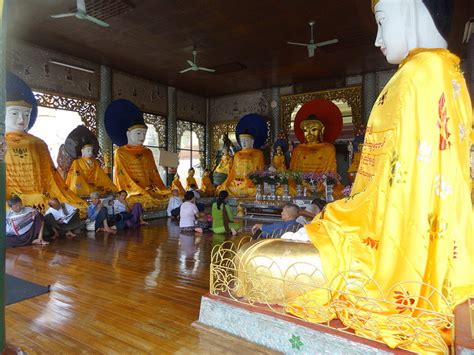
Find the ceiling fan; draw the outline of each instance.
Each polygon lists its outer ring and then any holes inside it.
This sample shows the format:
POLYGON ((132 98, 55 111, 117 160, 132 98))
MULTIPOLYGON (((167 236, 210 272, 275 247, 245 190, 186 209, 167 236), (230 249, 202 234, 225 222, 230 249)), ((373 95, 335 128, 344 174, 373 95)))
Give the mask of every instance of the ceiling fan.
POLYGON ((107 23, 94 17, 87 14, 86 9, 85 0, 77 0, 76 7, 77 5, 77 9, 75 12, 59 14, 55 15, 51 15, 52 18, 58 18, 71 17, 73 16, 79 19, 83 20, 87 20, 104 27, 108 27, 111 26, 107 23))
POLYGON ((311 21, 309 22, 311 38, 309 42, 310 43, 306 43, 292 42, 288 41, 287 43, 291 45, 305 46, 308 50, 308 57, 313 57, 316 48, 332 44, 338 43, 338 39, 334 39, 326 41, 315 43, 314 38, 314 32, 313 34, 314 29, 315 21, 311 21))
POLYGON ((187 63, 191 66, 179 72, 182 73, 184 73, 190 71, 203 71, 212 73, 216 71, 213 69, 202 67, 198 66, 196 58, 197 51, 195 50, 193 50, 193 61, 189 60, 187 60, 187 63))

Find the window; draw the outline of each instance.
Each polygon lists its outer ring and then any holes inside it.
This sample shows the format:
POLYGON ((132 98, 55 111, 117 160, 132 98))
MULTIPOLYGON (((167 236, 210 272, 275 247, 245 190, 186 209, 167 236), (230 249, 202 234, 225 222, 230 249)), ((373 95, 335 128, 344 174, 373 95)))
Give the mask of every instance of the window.
POLYGON ((78 126, 83 124, 81 117, 78 112, 51 108, 40 106, 38 106, 38 115, 35 123, 28 133, 37 136, 47 143, 50 153, 50 155, 56 167, 57 165, 57 158, 60 146, 65 143, 65 141, 70 132, 78 126))
POLYGON ((163 182, 166 184, 166 169, 159 165, 159 153, 158 153, 160 149, 166 149, 166 118, 155 114, 144 113, 144 119, 146 124, 148 128, 147 133, 144 144, 147 147, 152 151, 155 161, 157 167, 163 182))
POLYGON ((187 121, 177 120, 178 143, 178 155, 179 159, 178 172, 183 181, 188 174, 188 169, 192 167, 195 169, 195 176, 196 180, 200 185, 203 172, 205 165, 205 152, 204 139, 205 125, 187 121))

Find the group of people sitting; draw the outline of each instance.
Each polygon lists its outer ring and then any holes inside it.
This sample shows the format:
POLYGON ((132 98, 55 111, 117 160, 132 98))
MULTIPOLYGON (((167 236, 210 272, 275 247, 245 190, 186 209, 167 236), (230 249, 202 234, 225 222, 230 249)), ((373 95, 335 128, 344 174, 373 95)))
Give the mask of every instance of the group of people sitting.
MULTIPOLYGON (((216 202, 213 203, 210 216, 204 213, 204 205, 197 202, 199 194, 196 197, 196 191, 192 189, 184 194, 183 202, 180 198, 178 190, 173 190, 167 209, 168 216, 175 220, 179 220, 179 226, 182 232, 192 232, 201 233, 206 230, 210 230, 217 234, 230 234, 234 236, 238 234, 242 229, 240 224, 235 221, 230 206, 227 204, 229 195, 227 191, 220 191, 216 202)), ((288 203, 283 206, 281 214, 281 220, 270 224, 255 224, 251 230, 253 239, 274 237, 279 236, 287 231, 291 231, 307 223, 311 220, 320 212, 325 208, 326 201, 316 197, 306 209, 302 209, 298 206, 292 203, 288 203)))
POLYGON ((101 200, 97 191, 90 194, 90 203, 87 210, 87 221, 81 220, 79 210, 70 204, 61 202, 56 198, 51 198, 48 202, 49 207, 43 216, 38 210, 28 206, 24 206, 20 197, 14 196, 6 200, 9 208, 6 215, 6 247, 12 247, 23 246, 32 244, 47 245, 52 240, 62 237, 73 238, 85 228, 89 231, 110 233, 115 234, 117 230, 136 227, 147 224, 143 219, 143 207, 137 202, 130 208, 126 200, 127 192, 123 190, 117 194, 116 198, 101 200))

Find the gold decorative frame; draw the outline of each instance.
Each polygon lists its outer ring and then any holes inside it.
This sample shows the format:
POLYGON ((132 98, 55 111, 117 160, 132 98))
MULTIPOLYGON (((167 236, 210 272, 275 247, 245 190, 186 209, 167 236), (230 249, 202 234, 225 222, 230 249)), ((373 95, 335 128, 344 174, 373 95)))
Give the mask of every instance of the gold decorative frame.
POLYGON ((253 254, 248 251, 241 252, 242 247, 251 240, 249 236, 234 240, 230 240, 214 247, 211 254, 210 279, 210 294, 249 306, 256 307, 278 314, 282 314, 297 319, 302 320, 286 312, 297 308, 303 319, 319 319, 322 326, 345 333, 354 335, 353 330, 358 330, 368 338, 381 343, 381 335, 388 330, 393 332, 399 343, 398 347, 409 350, 421 348, 429 352, 446 354, 453 353, 453 345, 449 345, 443 340, 442 331, 448 331, 454 340, 454 328, 453 303, 442 292, 427 284, 416 281, 397 282, 385 295, 375 280, 359 271, 348 271, 339 273, 331 280, 325 279, 316 265, 305 262, 296 262, 290 265, 281 264, 270 256, 253 254), (327 304, 317 304, 309 298, 302 297, 306 292, 326 293, 328 300, 327 304), (426 290, 423 295, 413 296, 407 291, 414 287, 426 290), (372 298, 367 295, 366 289, 379 290, 378 298, 372 298), (397 308, 398 313, 387 313, 383 318, 384 310, 397 308), (425 308, 414 307, 415 304, 424 304, 425 308), (342 323, 332 322, 332 318, 338 318, 342 323), (275 303, 275 294, 281 300, 275 303), (435 310, 439 308, 445 309, 443 313, 435 310), (431 300, 439 300, 438 306, 431 300), (280 269, 281 265, 286 265, 285 269, 280 269), (389 295, 397 295, 393 300, 389 295))
POLYGON ((281 129, 287 132, 290 130, 291 122, 291 115, 297 105, 308 102, 314 99, 339 100, 346 102, 352 108, 352 117, 354 126, 357 128, 362 125, 362 86, 353 86, 344 88, 297 94, 287 95, 280 97, 281 104, 281 108, 280 112, 281 116, 281 129))
POLYGON ((41 106, 55 109, 59 109, 77 112, 80 116, 83 123, 89 130, 95 134, 97 134, 97 127, 96 104, 92 102, 86 101, 82 99, 67 97, 58 95, 54 95, 42 92, 35 92, 35 97, 39 106, 41 106))

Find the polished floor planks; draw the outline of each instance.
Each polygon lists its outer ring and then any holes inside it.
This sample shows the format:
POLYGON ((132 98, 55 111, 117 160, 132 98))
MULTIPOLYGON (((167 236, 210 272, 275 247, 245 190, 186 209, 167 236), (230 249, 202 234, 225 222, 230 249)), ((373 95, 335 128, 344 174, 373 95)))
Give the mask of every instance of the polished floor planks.
POLYGON ((214 244, 223 240, 222 236, 204 235, 200 237, 180 234, 177 225, 162 218, 149 226, 137 230, 120 232, 115 236, 99 234, 84 234, 74 240, 60 240, 46 247, 32 246, 7 250, 6 272, 33 282, 52 285, 50 293, 6 307, 7 344, 31 354, 78 353, 137 354, 141 353, 216 354, 269 353, 265 350, 231 337, 219 336, 191 325, 198 317, 201 296, 208 292, 210 253, 214 244))

